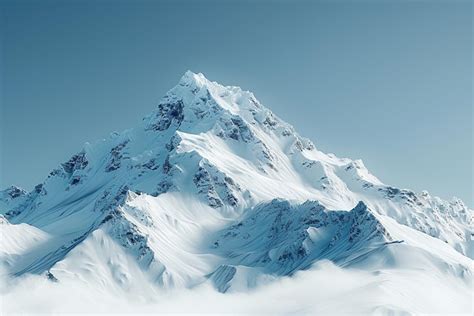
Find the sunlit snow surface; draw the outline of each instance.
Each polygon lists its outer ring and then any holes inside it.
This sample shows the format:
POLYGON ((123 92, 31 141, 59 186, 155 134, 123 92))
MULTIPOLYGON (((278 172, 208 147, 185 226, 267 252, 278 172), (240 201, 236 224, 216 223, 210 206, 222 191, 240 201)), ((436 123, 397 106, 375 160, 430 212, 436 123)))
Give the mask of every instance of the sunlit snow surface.
POLYGON ((1 243, 0 252, 2 312, 98 312, 275 313, 279 314, 412 313, 472 313, 473 244, 472 240, 473 212, 459 200, 444 201, 425 192, 419 193, 386 185, 369 172, 362 162, 320 152, 311 141, 299 136, 294 129, 258 102, 252 93, 210 82, 201 74, 187 72, 175 88, 170 90, 151 114, 144 118, 139 126, 86 146, 82 150, 51 172, 46 180, 29 193, 13 186, 0 192, 0 215, 1 243))

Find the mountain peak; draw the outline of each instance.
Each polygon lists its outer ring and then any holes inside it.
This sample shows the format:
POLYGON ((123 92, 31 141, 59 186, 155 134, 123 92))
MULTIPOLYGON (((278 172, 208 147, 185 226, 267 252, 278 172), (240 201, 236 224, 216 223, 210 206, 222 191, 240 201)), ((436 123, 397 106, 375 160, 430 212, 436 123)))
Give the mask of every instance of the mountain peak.
POLYGON ((263 124, 274 124, 281 123, 287 127, 286 123, 278 119, 266 108, 260 104, 252 93, 235 86, 224 86, 209 80, 201 73, 195 73, 188 70, 180 79, 177 85, 168 91, 160 101, 157 107, 150 115, 145 118, 147 129, 163 131, 172 126, 180 131, 205 132, 211 129, 224 130, 228 128, 239 128, 243 126, 263 124))
POLYGON ((364 201, 369 208, 378 214, 387 214, 424 232, 447 241, 463 253, 467 253, 466 226, 464 218, 471 214, 462 203, 451 203, 417 195, 410 191, 387 186, 370 173, 361 161, 341 158, 319 151, 310 140, 300 136, 291 125, 279 118, 257 100, 252 93, 235 86, 224 86, 209 80, 201 73, 186 71, 175 87, 168 91, 151 114, 145 118, 141 125, 97 143, 76 154, 51 173, 46 180, 27 195, 19 189, 0 195, 0 214, 5 214, 12 223, 26 222, 41 227, 49 227, 52 220, 61 221, 64 214, 84 213, 83 208, 61 208, 71 201, 81 201, 91 213, 86 217, 92 220, 123 199, 123 192, 128 190, 161 199, 168 199, 175 195, 225 214, 237 214, 259 203, 278 198, 297 201, 316 200, 329 209, 349 210, 359 201, 364 201), (428 208, 433 211, 421 216, 428 208), (457 214, 453 221, 450 214, 457 214), (443 222, 438 225, 438 216, 443 222))
MULTIPOLYGON (((474 212, 460 202, 450 202, 383 184, 359 161, 320 152, 311 141, 300 136, 291 125, 280 119, 258 101, 252 93, 233 86, 224 86, 206 79, 203 74, 187 71, 176 86, 167 92, 154 110, 140 125, 85 147, 51 172, 30 194, 14 186, 0 192, 0 234, 5 237, 0 248, 0 267, 9 275, 40 274, 60 284, 68 284, 70 278, 84 280, 102 288, 122 289, 129 295, 146 284, 164 288, 191 287, 210 281, 221 291, 236 290, 242 284, 256 284, 252 279, 285 276, 310 267, 319 260, 330 260, 341 266, 362 267, 382 263, 393 270, 401 251, 413 251, 408 258, 435 260, 450 275, 471 277, 470 261, 462 255, 474 256, 470 238, 474 212), (396 245, 404 239, 403 248, 396 245)), ((415 276, 421 269, 416 265, 415 276)))
POLYGON ((162 101, 167 102, 171 99, 182 99, 185 106, 192 106, 201 103, 200 100, 204 102, 203 105, 211 106, 215 105, 234 114, 238 114, 249 111, 266 112, 271 111, 261 105, 252 92, 244 90, 237 86, 226 86, 214 81, 209 80, 201 73, 194 73, 188 69, 180 79, 177 85, 166 94, 162 101), (210 100, 213 102, 205 102, 210 100))
POLYGON ((183 75, 179 81, 179 85, 186 86, 191 86, 191 85, 195 86, 199 86, 201 87, 206 84, 211 82, 201 73, 195 73, 189 70, 187 70, 183 75))

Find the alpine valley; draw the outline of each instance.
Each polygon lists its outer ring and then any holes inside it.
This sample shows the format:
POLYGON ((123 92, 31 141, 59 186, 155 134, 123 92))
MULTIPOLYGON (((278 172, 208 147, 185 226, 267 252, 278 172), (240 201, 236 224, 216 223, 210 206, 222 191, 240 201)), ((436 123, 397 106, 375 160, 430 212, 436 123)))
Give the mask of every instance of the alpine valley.
POLYGON ((67 161, 61 164, 29 193, 14 185, 0 192, 0 252, 2 311, 6 313, 124 312, 187 313, 360 314, 473 313, 473 211, 458 199, 446 201, 424 192, 418 193, 384 184, 364 166, 363 162, 324 153, 259 102, 252 93, 233 86, 223 86, 189 70, 162 99, 154 110, 135 127, 94 143, 88 143, 67 161))

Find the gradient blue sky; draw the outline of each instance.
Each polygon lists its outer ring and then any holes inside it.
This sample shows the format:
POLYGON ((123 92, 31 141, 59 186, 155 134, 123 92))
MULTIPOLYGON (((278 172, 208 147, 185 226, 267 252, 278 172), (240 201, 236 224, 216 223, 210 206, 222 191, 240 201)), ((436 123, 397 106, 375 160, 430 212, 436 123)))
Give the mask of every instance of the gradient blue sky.
POLYGON ((363 159, 367 167, 385 183, 418 191, 424 189, 445 198, 456 195, 473 207, 472 12, 472 1, 263 1, 256 3, 249 1, 23 1, 1 1, 1 101, 0 188, 14 183, 29 189, 45 178, 49 171, 81 149, 84 142, 103 138, 113 131, 132 127, 155 106, 162 95, 173 86, 187 69, 203 73, 210 79, 225 84, 239 85, 254 92, 261 101, 278 115, 295 126, 301 134, 312 139, 318 148, 342 156, 363 159))

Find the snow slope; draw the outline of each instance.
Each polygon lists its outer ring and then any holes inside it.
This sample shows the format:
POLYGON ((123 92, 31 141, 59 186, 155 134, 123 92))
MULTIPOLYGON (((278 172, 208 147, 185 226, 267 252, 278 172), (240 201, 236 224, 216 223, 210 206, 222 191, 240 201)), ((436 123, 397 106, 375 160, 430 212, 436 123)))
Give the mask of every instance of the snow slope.
MULTIPOLYGON (((183 289, 213 289, 222 293, 271 293, 274 282, 293 282, 303 273, 311 275, 314 265, 327 260, 338 266, 335 273, 375 273, 373 288, 386 289, 389 299, 376 303, 361 299, 360 312, 432 312, 434 306, 445 312, 470 312, 469 297, 472 293, 473 224, 474 212, 459 200, 444 201, 425 192, 419 193, 386 185, 369 172, 362 162, 323 153, 260 103, 252 93, 236 87, 225 87, 188 71, 174 88, 163 97, 154 111, 135 128, 112 134, 106 139, 88 145, 55 170, 30 193, 13 186, 0 192, 1 236, 0 259, 5 286, 2 290, 6 296, 31 280, 45 279, 56 287, 67 284, 90 289, 115 298, 125 297, 147 300, 183 289), (445 280, 442 292, 453 301, 435 305, 421 289, 436 283, 445 280), (407 305, 396 292, 420 296, 418 301, 407 305), (380 273, 387 275, 390 282, 380 282, 380 273), (409 281, 415 274, 419 284, 409 281)), ((369 286, 362 293, 373 295, 374 290, 369 286)), ((324 311, 309 306, 307 312, 324 311)), ((343 285, 340 290, 351 291, 343 285)), ((335 297, 344 293, 334 292, 335 297)))

